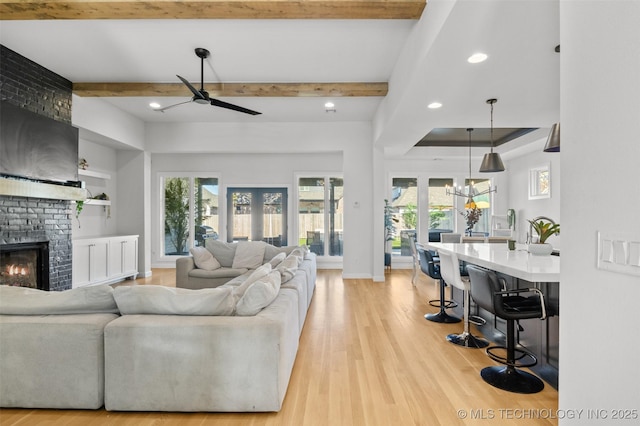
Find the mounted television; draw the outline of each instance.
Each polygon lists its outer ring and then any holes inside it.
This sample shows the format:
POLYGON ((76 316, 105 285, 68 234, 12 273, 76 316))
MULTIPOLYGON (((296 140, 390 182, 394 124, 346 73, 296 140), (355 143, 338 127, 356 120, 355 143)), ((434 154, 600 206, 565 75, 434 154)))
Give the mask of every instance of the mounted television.
POLYGON ((38 181, 67 185, 78 186, 78 129, 68 124, 43 116, 13 105, 3 100, 0 104, 0 174, 6 177, 18 177, 38 181))

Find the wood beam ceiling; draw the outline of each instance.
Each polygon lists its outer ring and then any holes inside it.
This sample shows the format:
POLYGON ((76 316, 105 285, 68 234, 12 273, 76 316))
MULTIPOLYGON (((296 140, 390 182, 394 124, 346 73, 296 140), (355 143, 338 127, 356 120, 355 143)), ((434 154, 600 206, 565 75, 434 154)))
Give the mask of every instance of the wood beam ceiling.
MULTIPOLYGON (((0 20, 63 20, 86 19, 419 19, 426 4, 426 0, 304 0, 300 1, 282 0, 185 0, 181 1, 161 0, 117 0, 113 1, 91 0, 50 0, 46 1, 30 0, 0 0, 0 20)), ((255 97, 358 96, 386 96, 388 87, 386 82, 375 83, 231 83, 207 85, 206 90, 214 97, 234 97, 251 96, 255 97)), ((74 83, 74 94, 87 97, 190 96, 190 92, 181 83, 74 83)))
POLYGON ((227 0, 185 0, 181 1, 161 0, 114 0, 110 1, 96 0, 0 0, 0 16, 1 20, 100 19, 419 19, 426 4, 426 0, 227 0))
MULTIPOLYGON (((221 83, 205 83, 205 89, 213 97, 349 97, 386 96, 388 89, 388 84, 384 81, 374 83, 221 83)), ((82 97, 145 97, 149 96, 160 97, 189 97, 193 95, 184 84, 180 83, 73 83, 73 93, 82 97)))

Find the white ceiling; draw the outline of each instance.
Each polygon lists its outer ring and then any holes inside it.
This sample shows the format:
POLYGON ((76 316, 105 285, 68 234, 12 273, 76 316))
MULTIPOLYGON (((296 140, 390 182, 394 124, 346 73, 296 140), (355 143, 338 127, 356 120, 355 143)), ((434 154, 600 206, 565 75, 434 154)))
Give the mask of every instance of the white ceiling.
POLYGON ((421 21, 401 20, 110 20, 1 21, 0 42, 7 47, 74 82, 179 82, 176 73, 197 84, 200 77, 200 59, 195 56, 193 48, 203 47, 211 51, 210 66, 204 66, 205 82, 389 82, 389 94, 386 101, 379 97, 321 98, 234 97, 219 99, 262 112, 261 116, 252 116, 206 105, 186 104, 161 113, 151 110, 148 105, 152 100, 168 106, 191 98, 187 89, 183 98, 101 98, 146 122, 284 122, 379 121, 377 135, 384 144, 406 151, 432 128, 451 127, 489 127, 489 107, 484 100, 493 97, 498 98, 494 114, 494 127, 548 127, 559 118, 559 55, 552 50, 559 41, 558 0, 429 0, 421 21), (477 50, 487 53, 490 59, 479 65, 469 65, 465 59, 477 50), (428 110, 425 105, 436 99, 445 105, 439 110, 428 110), (325 113, 324 104, 328 100, 335 102, 337 113, 325 113), (375 118, 381 103, 386 103, 384 113, 375 118))

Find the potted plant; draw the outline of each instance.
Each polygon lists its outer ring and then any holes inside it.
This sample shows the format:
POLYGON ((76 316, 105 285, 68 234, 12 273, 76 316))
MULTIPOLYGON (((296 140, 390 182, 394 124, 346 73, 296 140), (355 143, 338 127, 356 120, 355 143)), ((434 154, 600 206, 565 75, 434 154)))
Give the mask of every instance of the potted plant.
POLYGON ((384 214, 385 236, 385 250, 384 263, 386 268, 391 268, 391 259, 392 243, 396 236, 396 228, 395 224, 399 221, 394 215, 394 210, 391 204, 385 198, 384 214))
POLYGON ((532 220, 528 220, 534 230, 538 236, 538 242, 536 243, 532 242, 529 246, 529 252, 535 255, 549 255, 553 250, 553 246, 545 241, 551 236, 560 234, 560 224, 554 223, 540 219, 539 221, 532 220))

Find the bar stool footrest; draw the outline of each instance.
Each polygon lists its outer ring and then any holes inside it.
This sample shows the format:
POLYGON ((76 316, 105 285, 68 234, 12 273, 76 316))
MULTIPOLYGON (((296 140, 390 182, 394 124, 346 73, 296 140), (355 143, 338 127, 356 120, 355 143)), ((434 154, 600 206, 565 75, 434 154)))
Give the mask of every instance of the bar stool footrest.
POLYGON ((458 305, 455 301, 451 300, 444 300, 444 303, 441 303, 439 299, 428 300, 429 305, 437 308, 441 308, 448 309, 457 307, 458 305))
POLYGON ((494 351, 500 349, 505 351, 508 349, 504 346, 492 346, 487 348, 486 347, 486 352, 489 357, 493 360, 497 362, 511 367, 518 368, 522 368, 535 366, 537 363, 537 357, 533 353, 520 349, 514 349, 514 359, 511 363, 506 357, 495 354, 494 351), (531 361, 525 362, 521 362, 521 360, 526 359, 527 358, 531 361))

